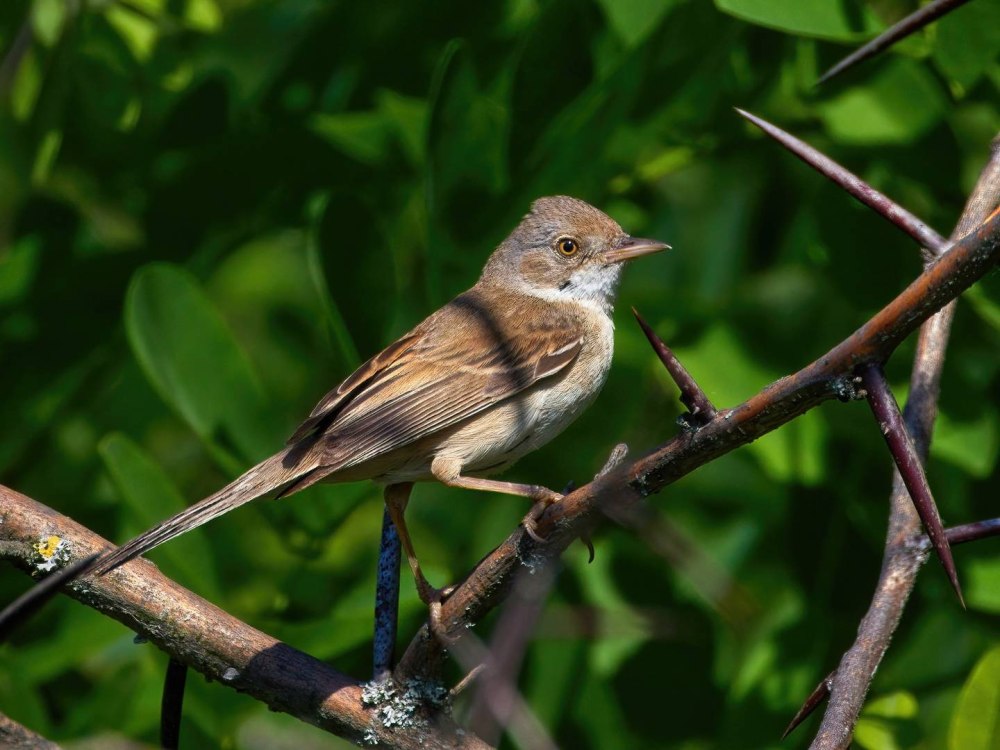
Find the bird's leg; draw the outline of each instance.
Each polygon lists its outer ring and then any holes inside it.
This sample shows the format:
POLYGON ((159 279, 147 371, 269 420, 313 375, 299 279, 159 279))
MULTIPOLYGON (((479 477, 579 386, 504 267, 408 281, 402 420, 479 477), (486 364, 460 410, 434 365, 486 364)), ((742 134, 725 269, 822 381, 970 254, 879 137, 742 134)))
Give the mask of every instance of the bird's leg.
POLYGON ((433 602, 440 601, 440 592, 429 584, 422 572, 405 522, 404 515, 414 483, 401 483, 386 486, 384 490, 384 499, 387 510, 400 538, 402 544, 415 580, 417 591, 420 598, 424 603, 429 605, 433 602))
POLYGON ((443 645, 448 642, 441 616, 441 602, 454 588, 437 589, 430 585, 420 568, 404 517, 404 513, 413 487, 413 483, 401 483, 387 486, 384 491, 384 497, 386 508, 398 534, 415 580, 418 596, 429 607, 429 623, 431 631, 443 645))
POLYGON ((562 499, 563 495, 540 485, 531 485, 481 478, 462 476, 460 463, 452 459, 446 459, 439 457, 432 462, 431 471, 435 478, 448 486, 496 492, 529 498, 536 502, 522 521, 525 531, 531 538, 540 543, 545 540, 537 533, 537 520, 548 506, 562 499))

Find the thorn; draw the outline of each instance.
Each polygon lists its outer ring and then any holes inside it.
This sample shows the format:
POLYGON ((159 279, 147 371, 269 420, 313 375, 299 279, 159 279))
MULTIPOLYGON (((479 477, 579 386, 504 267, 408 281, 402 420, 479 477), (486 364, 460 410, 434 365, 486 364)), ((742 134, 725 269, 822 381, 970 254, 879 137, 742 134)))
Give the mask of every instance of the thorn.
POLYGON ((482 674, 486 666, 484 663, 480 663, 471 669, 449 692, 449 697, 453 700, 464 691, 473 684, 476 679, 482 674))
POLYGON ((6 640, 11 631, 37 611, 55 595, 63 586, 89 571, 101 553, 95 553, 47 576, 5 608, 0 613, 0 643, 6 640))
POLYGON ((631 307, 633 314, 654 351, 657 355, 680 390, 680 399, 688 409, 693 426, 702 426, 711 420, 715 415, 717 410, 704 392, 665 343, 660 339, 635 308, 631 307))
POLYGON ((882 427, 881 431, 917 512, 963 608, 965 604, 948 540, 943 528, 938 510, 932 495, 921 460, 906 429, 902 416, 880 365, 873 363, 863 367, 861 373, 865 389, 868 393, 868 401, 876 420, 882 427))
POLYGON ((793 731, 824 701, 829 697, 832 687, 833 681, 836 671, 827 675, 814 689, 806 699, 782 734, 780 739, 784 740, 793 731))
POLYGON ((737 107, 737 112, 808 165, 849 193, 854 198, 889 221, 936 255, 940 255, 951 243, 908 211, 846 169, 804 142, 766 121, 737 107))
POLYGON ((819 86, 848 69, 879 54, 901 40, 914 33, 935 20, 970 1, 968 0, 934 0, 901 20, 879 35, 841 60, 824 73, 814 85, 819 86))

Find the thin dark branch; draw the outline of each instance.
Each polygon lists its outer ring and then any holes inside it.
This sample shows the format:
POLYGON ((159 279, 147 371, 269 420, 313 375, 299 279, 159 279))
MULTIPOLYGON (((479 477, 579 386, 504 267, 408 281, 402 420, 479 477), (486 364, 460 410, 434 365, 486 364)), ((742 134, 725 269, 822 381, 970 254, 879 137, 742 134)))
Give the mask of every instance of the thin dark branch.
POLYGON ((81 574, 100 555, 94 554, 70 565, 49 575, 0 612, 0 643, 6 640, 14 629, 42 607, 47 601, 60 592, 61 587, 81 574))
POLYGON ((867 393, 868 402, 916 510, 936 552, 963 607, 964 601, 950 547, 919 455, 907 431, 902 416, 880 364, 871 363, 861 369, 862 382, 867 393))
POLYGON ((835 672, 831 672, 817 685, 804 702, 781 735, 781 739, 785 739, 829 697, 835 672))
POLYGON ((969 0, 934 0, 901 20, 833 66, 818 79, 817 85, 824 83, 848 69, 875 56, 949 12, 969 2, 969 0))
POLYGON ((377 570, 374 623, 373 652, 373 679, 378 682, 384 680, 391 672, 397 633, 399 589, 400 581, 401 542, 387 509, 383 514, 382 528, 377 570))
POLYGON ((693 426, 703 424, 711 420, 715 415, 717 411, 711 401, 669 348, 657 335, 641 316, 635 307, 631 307, 633 314, 654 351, 680 390, 680 399, 688 409, 690 422, 693 426))
POLYGON ((941 253, 948 243, 943 237, 915 216, 869 185, 859 177, 804 142, 765 120, 737 107, 737 112, 808 165, 842 188, 864 205, 868 207, 906 233, 924 247, 936 255, 941 253))
POLYGON ((983 539, 1000 535, 1000 518, 987 520, 966 524, 947 529, 945 533, 950 543, 955 545, 983 539))
POLYGON ((167 666, 161 703, 160 742, 163 750, 177 750, 179 746, 180 730, 183 708, 183 703, 187 673, 187 666, 174 658, 170 658, 167 666))

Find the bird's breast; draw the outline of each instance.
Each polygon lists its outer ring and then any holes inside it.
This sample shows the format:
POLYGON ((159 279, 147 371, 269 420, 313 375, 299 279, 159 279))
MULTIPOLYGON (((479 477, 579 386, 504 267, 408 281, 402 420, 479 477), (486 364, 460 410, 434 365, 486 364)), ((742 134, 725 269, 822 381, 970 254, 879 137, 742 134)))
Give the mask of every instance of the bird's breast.
POLYGON ((572 364, 557 375, 543 380, 525 391, 496 405, 449 435, 439 447, 438 454, 461 459, 464 473, 487 475, 501 471, 522 457, 552 440, 580 415, 595 399, 607 378, 611 365, 613 349, 613 324, 607 315, 601 313, 592 316, 579 354, 572 364))

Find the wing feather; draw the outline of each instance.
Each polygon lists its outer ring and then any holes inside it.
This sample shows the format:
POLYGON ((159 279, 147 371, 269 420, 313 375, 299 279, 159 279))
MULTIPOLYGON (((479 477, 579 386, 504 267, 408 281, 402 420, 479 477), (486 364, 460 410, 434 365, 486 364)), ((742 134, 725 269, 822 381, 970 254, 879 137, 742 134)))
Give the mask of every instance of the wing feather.
POLYGON ((323 474, 357 465, 458 424, 564 370, 576 359, 584 344, 574 318, 547 315, 528 325, 508 310, 487 317, 472 291, 452 302, 404 338, 373 358, 323 400, 295 435, 308 438, 315 443, 308 450, 320 452, 323 474))

